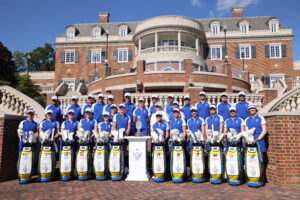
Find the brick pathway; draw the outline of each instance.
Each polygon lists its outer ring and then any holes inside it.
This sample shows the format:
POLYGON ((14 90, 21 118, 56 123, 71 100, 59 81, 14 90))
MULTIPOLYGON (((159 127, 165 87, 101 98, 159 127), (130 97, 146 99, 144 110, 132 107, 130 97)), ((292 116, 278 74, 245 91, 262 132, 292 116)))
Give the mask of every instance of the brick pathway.
POLYGON ((268 184, 260 188, 250 188, 246 185, 236 186, 230 186, 226 183, 219 185, 213 185, 207 182, 206 183, 198 184, 190 182, 186 182, 181 184, 175 184, 171 182, 156 183, 152 181, 148 182, 129 182, 123 181, 119 182, 105 181, 100 182, 95 180, 83 181, 74 180, 69 182, 54 181, 46 183, 37 182, 24 185, 20 185, 17 180, 14 180, 0 183, 0 199, 40 199, 45 200, 50 199, 54 200, 61 199, 85 199, 89 200, 94 199, 151 199, 155 200, 166 199, 174 200, 178 199, 182 200, 195 199, 237 199, 241 200, 252 199, 268 200, 279 199, 286 199, 290 200, 295 199, 300 199, 300 189, 295 189, 279 187, 272 184, 268 184))

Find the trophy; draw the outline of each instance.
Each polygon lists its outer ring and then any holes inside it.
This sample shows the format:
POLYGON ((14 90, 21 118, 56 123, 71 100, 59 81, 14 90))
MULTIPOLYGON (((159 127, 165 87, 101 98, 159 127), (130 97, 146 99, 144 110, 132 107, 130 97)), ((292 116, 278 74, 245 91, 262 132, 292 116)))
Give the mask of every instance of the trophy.
POLYGON ((142 124, 140 118, 142 117, 138 116, 137 115, 136 127, 137 131, 135 135, 136 136, 142 136, 142 133, 140 131, 142 127, 142 124))

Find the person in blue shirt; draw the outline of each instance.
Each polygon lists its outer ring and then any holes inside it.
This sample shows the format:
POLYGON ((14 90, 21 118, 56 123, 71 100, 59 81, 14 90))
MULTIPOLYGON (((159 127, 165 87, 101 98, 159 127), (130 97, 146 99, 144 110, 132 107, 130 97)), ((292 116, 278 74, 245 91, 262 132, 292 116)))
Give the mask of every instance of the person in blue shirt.
MULTIPOLYGON (((108 132, 110 137, 112 137, 111 131, 112 129, 112 122, 110 122, 109 116, 111 115, 107 112, 103 112, 103 121, 98 124, 98 130, 99 134, 101 132, 108 132)), ((107 147, 109 150, 111 146, 109 141, 107 144, 107 147)))
POLYGON ((86 112, 85 112, 87 108, 90 108, 91 109, 94 102, 94 97, 91 95, 90 94, 87 98, 87 102, 86 103, 82 108, 81 113, 84 119, 86 118, 86 112))
POLYGON ((229 109, 231 106, 231 104, 227 101, 228 97, 226 93, 222 93, 221 96, 221 102, 217 105, 218 115, 221 115, 223 117, 224 121, 228 119, 230 116, 229 109))
POLYGON ((145 106, 145 102, 143 98, 139 98, 138 101, 138 106, 133 112, 133 121, 137 131, 141 131, 139 132, 142 133, 142 136, 148 136, 149 128, 150 116, 150 112, 145 106), (138 126, 140 126, 140 130, 138 130, 138 126))
MULTIPOLYGON (((173 116, 175 116, 171 119, 170 120, 170 124, 171 136, 170 136, 172 139, 172 130, 178 129, 177 130, 180 132, 178 133, 182 133, 186 134, 186 124, 185 119, 181 118, 180 115, 180 110, 177 108, 173 108, 173 116)), ((170 142, 170 148, 172 151, 173 147, 173 142, 174 141, 170 142)))
POLYGON ((169 94, 168 97, 168 104, 165 108, 164 110, 169 116, 169 113, 172 113, 173 109, 173 102, 175 98, 173 94, 169 94))
POLYGON ((202 90, 199 94, 200 100, 195 106, 197 108, 198 112, 198 116, 204 119, 206 119, 209 115, 209 111, 210 103, 206 101, 206 93, 203 91, 202 90))
MULTIPOLYGON (((111 113, 107 112, 111 115, 109 115, 110 122, 112 122, 114 117, 114 116, 118 114, 118 109, 116 105, 117 104, 112 104, 110 107, 111 111, 109 112, 111 113)), ((105 110, 104 112, 106 112, 105 110)))
POLYGON ((133 120, 133 113, 136 107, 134 103, 132 103, 131 98, 131 94, 127 92, 126 94, 125 92, 124 99, 125 99, 124 104, 126 109, 126 113, 129 117, 130 115, 131 120, 131 124, 130 135, 134 135, 136 132, 135 122, 133 120))
POLYGON ((34 121, 34 117, 35 111, 33 109, 29 109, 27 112, 27 114, 26 119, 21 121, 18 127, 19 145, 19 152, 21 152, 23 147, 22 137, 26 137, 29 136, 29 132, 33 132, 33 133, 37 134, 38 130, 38 124, 34 121))
MULTIPOLYGON (((198 116, 198 112, 196 107, 191 107, 190 109, 192 117, 188 121, 187 119, 187 124, 188 130, 190 130, 194 135, 197 131, 201 131, 204 135, 205 133, 205 120, 202 118, 198 116)), ((190 152, 192 148, 192 142, 190 136, 188 139, 188 151, 190 152)))
POLYGON ((210 107, 209 112, 210 110, 210 116, 206 118, 206 130, 210 130, 219 132, 220 134, 223 133, 223 125, 224 121, 222 116, 217 114, 216 106, 212 104, 210 107))
POLYGON ((162 117, 163 121, 164 121, 169 124, 170 120, 169 121, 169 116, 163 111, 163 107, 161 102, 157 102, 155 105, 156 112, 153 114, 152 115, 150 119, 150 127, 152 128, 153 125, 157 122, 156 113, 160 111, 162 113, 162 117))
POLYGON ((97 121, 93 119, 93 112, 91 108, 87 108, 85 111, 85 117, 86 115, 85 119, 81 119, 78 125, 78 129, 82 128, 84 132, 85 131, 89 131, 90 132, 90 136, 92 136, 93 132, 93 130, 97 130, 97 125, 98 125, 97 121))
MULTIPOLYGON (((54 134, 53 137, 55 140, 59 138, 60 135, 57 133, 59 133, 59 129, 60 127, 58 122, 53 119, 53 111, 51 110, 46 110, 45 115, 46 113, 46 119, 40 123, 39 128, 39 135, 41 138, 41 133, 46 131, 51 130, 51 134, 54 134)), ((52 135, 48 136, 51 137, 51 136, 52 135)))
MULTIPOLYGON (((79 122, 75 120, 75 111, 71 109, 69 109, 67 115, 67 119, 62 123, 61 127, 61 131, 62 133, 65 129, 66 130, 73 133, 73 136, 74 138, 78 127, 78 124, 79 122)), ((63 141, 61 139, 60 142, 60 150, 62 150, 63 141)), ((77 145, 72 145, 75 146, 77 145)))
POLYGON ((107 100, 107 104, 104 106, 103 111, 108 112, 110 113, 111 111, 111 105, 114 104, 114 96, 113 95, 109 95, 107 100))
MULTIPOLYGON (((157 134, 159 136, 160 134, 158 130, 160 130, 162 131, 165 138, 165 141, 168 141, 170 135, 170 131, 168 123, 163 120, 163 112, 161 111, 156 111, 155 115, 156 119, 156 122, 152 125, 151 130, 157 134)), ((168 144, 167 146, 167 144, 169 143, 165 142, 165 147, 167 151, 168 144)), ((151 149, 153 149, 152 147, 151 149)))
POLYGON ((124 135, 128 136, 130 132, 131 124, 131 118, 126 113, 126 108, 124 104, 120 104, 119 107, 119 113, 115 115, 113 120, 112 129, 114 131, 120 131, 118 130, 122 129, 124 130, 123 135, 124 135))
MULTIPOLYGON (((174 114, 173 110, 176 108, 180 109, 179 108, 179 102, 177 101, 173 101, 172 106, 173 104, 173 108, 171 113, 168 113, 169 118, 170 120, 174 118, 174 114)), ((181 118, 185 120, 185 116, 183 112, 179 111, 180 117, 181 118)))
POLYGON ((192 106, 191 104, 191 100, 189 96, 190 95, 185 95, 184 98, 184 105, 181 109, 181 110, 183 113, 185 117, 185 119, 186 121, 190 119, 191 117, 192 119, 192 116, 190 110, 192 106))
POLYGON ((57 96, 52 96, 51 100, 51 105, 47 106, 45 110, 52 110, 53 116, 53 120, 58 122, 60 123, 62 119, 63 112, 60 106, 59 105, 59 101, 57 96))
POLYGON ((154 94, 154 95, 151 96, 152 106, 148 109, 150 109, 150 114, 152 115, 156 112, 155 105, 158 101, 158 96, 154 94))
POLYGON ((243 119, 244 121, 248 116, 249 118, 249 112, 248 110, 249 102, 246 101, 246 97, 244 92, 239 92, 239 100, 235 105, 237 112, 237 116, 243 119))
MULTIPOLYGON (((78 104, 78 97, 76 96, 72 96, 71 99, 71 105, 69 105, 66 109, 65 113, 66 117, 68 115, 68 111, 71 110, 75 111, 74 112, 74 120, 76 121, 80 121, 82 115, 81 112, 81 108, 78 104)), ((67 120, 67 117, 66 118, 67 120)))
POLYGON ((91 110, 92 108, 93 114, 93 119, 94 119, 99 123, 103 121, 102 116, 103 111, 106 104, 104 102, 104 94, 99 94, 98 97, 98 102, 93 104, 91 110))

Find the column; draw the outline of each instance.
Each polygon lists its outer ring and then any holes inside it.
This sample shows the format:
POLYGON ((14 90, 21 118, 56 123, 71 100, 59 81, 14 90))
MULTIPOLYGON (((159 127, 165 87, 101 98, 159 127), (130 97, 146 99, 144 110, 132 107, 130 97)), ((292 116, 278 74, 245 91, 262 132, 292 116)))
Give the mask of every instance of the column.
POLYGON ((199 54, 199 41, 198 36, 195 41, 195 45, 197 53, 198 56, 199 54))
POLYGON ((157 52, 158 48, 158 34, 159 33, 155 32, 155 52, 157 52))
POLYGON ((181 51, 181 33, 179 30, 178 35, 178 51, 181 51))
POLYGON ((141 38, 139 38, 138 50, 139 56, 141 52, 141 38))

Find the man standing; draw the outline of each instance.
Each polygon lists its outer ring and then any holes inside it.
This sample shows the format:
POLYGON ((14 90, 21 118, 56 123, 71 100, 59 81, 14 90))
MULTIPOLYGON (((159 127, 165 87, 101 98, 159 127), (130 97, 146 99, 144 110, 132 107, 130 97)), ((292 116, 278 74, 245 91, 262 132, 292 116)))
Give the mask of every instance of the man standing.
POLYGON ((106 104, 104 102, 104 96, 105 98, 104 94, 99 94, 98 97, 98 102, 93 104, 91 110, 92 108, 93 114, 94 112, 93 119, 94 119, 99 123, 103 121, 103 117, 102 115, 104 108, 106 104))
MULTIPOLYGON (((185 115, 184 117, 183 111, 182 113, 179 109, 179 105, 178 101, 173 101, 172 106, 173 104, 173 111, 176 107, 179 111, 179 113, 180 115, 178 116, 184 120, 185 120, 185 115)), ((169 118, 170 120, 174 118, 174 112, 172 112, 168 114, 169 116, 169 118)))
POLYGON ((88 95, 86 104, 83 106, 81 111, 82 117, 83 115, 85 119, 86 117, 86 112, 85 112, 87 108, 90 108, 91 109, 94 102, 94 99, 92 95, 88 95))
POLYGON ((51 100, 51 105, 47 106, 45 110, 51 110, 52 112, 52 118, 55 122, 56 121, 60 123, 61 122, 63 113, 61 107, 59 105, 59 101, 57 96, 52 96, 51 100))
POLYGON ((113 95, 109 95, 108 97, 108 101, 106 105, 104 106, 103 111, 111 113, 111 105, 114 104, 114 96, 113 95))
POLYGON ((139 98, 138 103, 138 108, 135 109, 133 113, 133 118, 134 124, 136 127, 140 126, 140 130, 137 130, 144 136, 148 136, 149 127, 150 115, 150 111, 146 108, 145 107, 145 103, 143 98, 139 98))
POLYGON ((130 115, 131 121, 131 128, 130 135, 134 135, 136 131, 135 122, 133 120, 133 111, 135 110, 135 106, 131 101, 131 94, 127 92, 124 96, 125 100, 124 104, 126 109, 126 113, 129 117, 130 115))
POLYGON ((66 108, 65 115, 68 115, 69 111, 69 110, 73 110, 74 112, 74 120, 76 121, 80 121, 82 115, 81 114, 81 108, 78 104, 78 97, 76 96, 72 96, 71 99, 71 105, 70 105, 66 108))
POLYGON ((130 132, 131 122, 131 118, 126 113, 126 108, 124 104, 120 104, 119 107, 119 113, 115 115, 113 120, 112 129, 114 131, 119 131, 120 129, 124 129, 123 135, 124 135, 128 136, 130 132))
MULTIPOLYGON (((185 119, 180 117, 180 110, 177 108, 173 108, 173 117, 174 118, 170 119, 170 126, 171 134, 172 134, 172 130, 177 130, 180 132, 178 133, 182 133, 186 134, 186 123, 185 119)), ((173 140, 170 144, 170 149, 172 150, 173 148, 173 144, 174 146, 173 140)), ((170 136, 172 139, 172 135, 170 136)))
POLYGON ((192 107, 190 103, 191 101, 189 95, 185 95, 184 98, 184 105, 181 109, 181 110, 183 113, 185 117, 185 119, 186 121, 190 119, 191 118, 192 118, 191 112, 190 111, 191 107, 192 107))
POLYGON ((204 119, 206 119, 209 115, 209 113, 210 103, 206 101, 206 93, 203 91, 202 90, 199 94, 200 99, 200 103, 199 101, 195 106, 197 108, 198 112, 198 116, 204 119))
POLYGON ((237 111, 237 116, 243 119, 244 121, 248 116, 249 118, 249 112, 248 110, 249 102, 246 101, 246 97, 244 92, 239 92, 239 100, 236 104, 235 106, 237 111))
POLYGON ((224 121, 228 119, 230 116, 229 109, 231 106, 231 104, 227 102, 228 97, 226 93, 222 93, 221 96, 221 101, 218 105, 217 107, 218 113, 218 115, 221 115, 223 117, 224 121))
MULTIPOLYGON (((162 131, 165 138, 166 143, 165 141, 166 147, 168 142, 169 136, 169 132, 170 132, 168 123, 163 120, 163 112, 161 111, 156 111, 155 116, 156 120, 154 124, 151 126, 151 130, 155 132, 158 136, 160 135, 159 130, 161 130, 162 131)), ((152 116, 154 116, 153 114, 152 116)))
POLYGON ((169 113, 172 113, 173 109, 173 104, 174 98, 175 98, 173 94, 169 94, 168 97, 168 105, 166 106, 164 111, 169 115, 169 113))
POLYGON ((223 133, 223 123, 224 121, 222 116, 217 114, 216 106, 214 105, 210 105, 210 110, 209 108, 210 114, 210 116, 206 118, 206 130, 210 130, 219 132, 220 134, 223 133))
MULTIPOLYGON (((80 120, 79 124, 78 125, 78 130, 82 129, 85 131, 83 132, 88 131, 90 135, 91 138, 93 134, 93 130, 97 130, 97 125, 98 125, 97 121, 93 119, 93 112, 91 108, 87 108, 85 111, 85 118, 80 120)), ((93 146, 92 140, 90 140, 91 146, 93 146)))
POLYGON ((156 114, 159 110, 160 111, 162 116, 162 120, 166 122, 167 123, 171 122, 170 121, 168 116, 167 113, 164 112, 162 107, 162 103, 161 102, 157 102, 155 105, 156 112, 152 115, 150 121, 150 125, 151 127, 155 124, 157 120, 156 114))
POLYGON ((150 108, 150 114, 152 115, 156 112, 155 105, 158 101, 158 96, 154 94, 154 96, 153 94, 151 98, 152 104, 152 106, 150 108))

